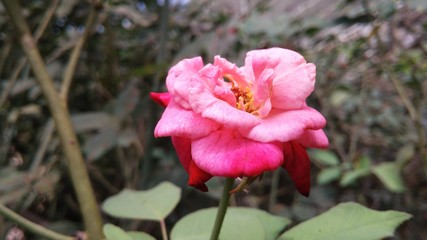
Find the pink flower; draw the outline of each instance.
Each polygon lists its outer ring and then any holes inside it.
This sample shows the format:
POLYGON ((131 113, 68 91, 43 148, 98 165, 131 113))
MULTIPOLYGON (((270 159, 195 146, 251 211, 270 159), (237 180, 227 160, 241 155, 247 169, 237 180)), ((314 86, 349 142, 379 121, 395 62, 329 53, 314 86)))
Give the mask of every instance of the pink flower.
POLYGON ((256 50, 248 52, 245 61, 245 66, 239 67, 216 55, 213 64, 204 65, 200 57, 183 60, 170 69, 166 81, 168 93, 151 93, 152 98, 166 108, 155 129, 155 137, 171 136, 179 158, 189 175, 189 184, 203 191, 208 191, 205 183, 213 176, 234 177, 255 177, 266 171, 272 171, 281 166, 287 170, 299 191, 308 197, 310 186, 310 162, 305 148, 326 148, 329 142, 322 129, 326 123, 325 118, 314 109, 307 106, 306 99, 314 90, 315 80, 315 65, 307 62, 300 54, 290 50, 278 48, 272 48, 264 50, 256 50))

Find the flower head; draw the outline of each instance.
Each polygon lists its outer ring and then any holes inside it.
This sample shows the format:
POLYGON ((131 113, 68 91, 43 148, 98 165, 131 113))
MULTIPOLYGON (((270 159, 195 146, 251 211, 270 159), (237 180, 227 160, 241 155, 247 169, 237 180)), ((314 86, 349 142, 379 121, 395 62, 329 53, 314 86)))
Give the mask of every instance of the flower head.
POLYGON ((264 49, 247 52, 244 66, 240 68, 223 58, 216 56, 213 64, 204 65, 200 57, 183 60, 170 69, 166 81, 167 93, 152 93, 152 98, 166 108, 155 129, 155 137, 170 136, 182 164, 189 175, 189 185, 207 192, 206 183, 212 176, 237 177, 255 177, 266 171, 274 170, 281 166, 287 170, 299 191, 304 195, 308 196, 310 185, 310 162, 305 149, 309 147, 324 148, 328 147, 328 140, 322 129, 326 123, 325 118, 314 109, 307 106, 306 99, 314 90, 315 80, 315 65, 307 62, 300 54, 290 50, 279 48, 264 49))

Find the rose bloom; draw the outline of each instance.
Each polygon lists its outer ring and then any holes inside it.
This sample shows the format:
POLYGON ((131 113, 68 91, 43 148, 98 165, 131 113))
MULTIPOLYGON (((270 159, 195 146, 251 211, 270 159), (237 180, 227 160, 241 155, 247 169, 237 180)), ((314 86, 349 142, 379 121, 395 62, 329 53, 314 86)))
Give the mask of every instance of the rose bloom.
POLYGON ((213 176, 232 177, 256 177, 267 171, 272 171, 281 166, 286 169, 301 194, 308 196, 310 188, 310 161, 305 148, 326 148, 329 142, 322 129, 326 123, 325 118, 316 110, 307 106, 306 99, 314 90, 315 80, 315 65, 307 62, 300 54, 290 50, 279 48, 264 49, 247 52, 244 66, 240 68, 223 58, 216 56, 213 64, 204 65, 201 56, 183 60, 170 69, 166 81, 167 93, 151 93, 151 97, 166 108, 155 129, 155 137, 171 136, 180 161, 189 175, 188 184, 203 191, 208 191, 205 183, 213 176))

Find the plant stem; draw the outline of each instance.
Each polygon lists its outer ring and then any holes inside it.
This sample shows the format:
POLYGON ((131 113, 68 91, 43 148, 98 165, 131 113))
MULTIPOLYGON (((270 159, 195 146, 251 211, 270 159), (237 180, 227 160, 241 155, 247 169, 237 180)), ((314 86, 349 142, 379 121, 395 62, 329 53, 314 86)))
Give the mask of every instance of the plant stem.
POLYGON ((12 220, 18 224, 20 226, 42 237, 55 240, 72 240, 75 238, 68 236, 57 233, 42 226, 32 222, 24 218, 18 214, 7 208, 7 207, 0 203, 0 215, 2 215, 7 218, 12 220))
POLYGON ((281 171, 278 170, 274 171, 272 176, 271 183, 270 193, 268 209, 270 213, 272 213, 277 201, 277 196, 279 184, 280 176, 280 172, 281 171))
POLYGON ((227 178, 224 187, 222 195, 216 217, 210 240, 217 240, 219 236, 223 221, 229 204, 230 195, 231 197, 230 191, 232 188, 234 182, 234 178, 227 178))
POLYGON ((65 102, 61 100, 57 91, 54 86, 53 81, 47 70, 43 60, 29 29, 29 27, 21 12, 21 8, 18 1, 12 0, 2 0, 11 20, 14 24, 19 34, 19 39, 25 53, 28 58, 33 71, 47 101, 58 131, 67 163, 70 175, 77 198, 79 203, 82 216, 85 224, 85 229, 89 240, 103 239, 102 228, 102 219, 92 186, 91 185, 88 173, 75 132, 74 132, 67 107, 65 102))
POLYGON ((160 222, 161 231, 162 235, 162 240, 168 240, 167 230, 166 225, 164 220, 163 218, 160 222))

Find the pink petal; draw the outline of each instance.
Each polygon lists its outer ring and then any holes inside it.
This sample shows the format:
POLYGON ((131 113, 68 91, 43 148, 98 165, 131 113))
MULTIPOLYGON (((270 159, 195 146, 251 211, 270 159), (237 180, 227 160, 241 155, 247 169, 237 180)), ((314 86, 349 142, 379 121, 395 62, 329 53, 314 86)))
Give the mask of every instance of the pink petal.
POLYGON ((256 176, 266 171, 274 170, 280 166, 283 161, 282 144, 277 142, 267 143, 260 143, 243 137, 236 131, 224 130, 220 130, 210 134, 203 138, 192 141, 192 154, 194 162, 203 170, 214 176, 234 177, 251 176, 256 176))
POLYGON ((307 64, 304 58, 298 53, 287 49, 275 48, 268 49, 249 51, 245 60, 245 70, 248 76, 254 76, 256 84, 259 84, 258 80, 266 76, 266 71, 273 71, 270 77, 273 81, 271 89, 271 97, 272 107, 286 110, 291 109, 297 109, 302 107, 306 98, 310 95, 314 88, 315 76, 315 66, 312 64, 307 64))
POLYGON ((311 148, 321 148, 325 149, 328 147, 329 143, 328 139, 323 130, 319 129, 320 130, 305 130, 303 134, 295 141, 299 143, 303 146, 311 148))
POLYGON ((166 85, 168 90, 172 95, 175 101, 185 108, 190 108, 188 101, 188 93, 191 80, 195 75, 196 77, 198 73, 203 67, 203 62, 201 57, 196 57, 189 59, 185 59, 179 62, 169 70, 168 75, 166 79, 166 85))
POLYGON ((258 79, 256 79, 255 85, 253 90, 254 94, 254 105, 258 107, 259 107, 258 113, 259 115, 258 116, 262 118, 268 115, 272 107, 272 105, 270 99, 272 92, 272 80, 271 75, 273 74, 273 70, 271 69, 265 69, 260 75, 258 79))
POLYGON ((285 111, 273 109, 267 117, 263 118, 259 124, 250 129, 241 132, 244 136, 255 141, 264 142, 271 142, 275 141, 286 142, 299 139, 305 130, 314 130, 323 128, 326 124, 325 118, 318 112, 314 109, 309 107, 305 107, 298 110, 285 111))
POLYGON ((211 79, 210 77, 216 77, 212 76, 206 77, 206 74, 202 82, 194 78, 191 84, 189 101, 193 110, 204 118, 208 118, 226 127, 233 128, 247 128, 255 125, 260 121, 257 117, 247 112, 239 110, 225 101, 216 97, 215 94, 215 87, 218 86, 217 79, 211 79), (214 85, 213 82, 217 82, 214 85))
POLYGON ((254 50, 247 53, 245 60, 245 69, 248 74, 254 76, 256 80, 265 69, 269 68, 274 69, 275 73, 273 77, 284 74, 297 66, 307 63, 306 62, 303 57, 298 53, 294 51, 286 49, 278 48, 270 48, 268 49, 258 50, 254 50))
POLYGON ((198 138, 203 137, 216 130, 221 126, 212 121, 208 119, 204 118, 190 110, 185 109, 178 104, 172 99, 169 104, 165 110, 155 129, 154 133, 155 137, 174 136, 192 138, 198 138))
POLYGON ((289 70, 284 74, 276 76, 273 81, 272 91, 272 95, 271 100, 273 108, 279 108, 284 110, 297 109, 301 108, 305 103, 306 98, 311 94, 314 89, 315 81, 315 75, 316 69, 315 65, 310 63, 311 64, 303 64, 296 67, 291 70, 289 70))
POLYGON ((171 97, 170 93, 168 92, 164 93, 160 93, 152 92, 151 91, 150 96, 155 102, 164 107, 165 107, 169 104, 171 97))
POLYGON ((222 71, 222 75, 226 75, 224 77, 233 78, 228 80, 234 80, 240 87, 244 89, 244 88, 249 87, 249 83, 252 81, 246 77, 244 72, 233 63, 231 63, 225 59, 218 56, 215 56, 214 61, 214 66, 218 66, 222 71))
POLYGON ((283 166, 287 171, 292 179, 298 191, 303 195, 307 197, 309 196, 310 188, 310 161, 308 156, 304 147, 299 144, 295 142, 289 142, 284 144, 284 159, 283 166))
POLYGON ((172 137, 172 142, 176 150, 179 159, 184 168, 189 175, 188 184, 204 192, 208 191, 207 187, 205 184, 212 176, 199 168, 197 166, 192 159, 191 152, 191 140, 186 138, 172 137))

